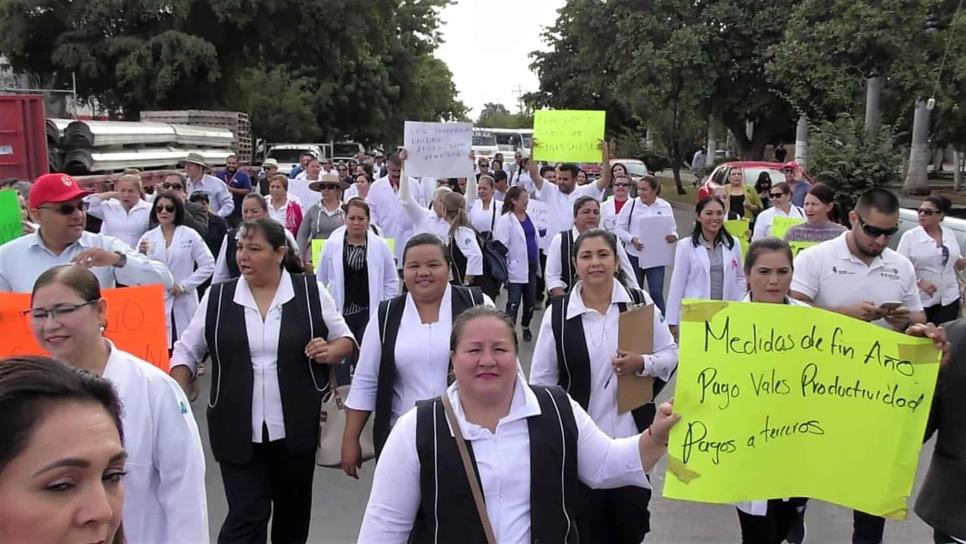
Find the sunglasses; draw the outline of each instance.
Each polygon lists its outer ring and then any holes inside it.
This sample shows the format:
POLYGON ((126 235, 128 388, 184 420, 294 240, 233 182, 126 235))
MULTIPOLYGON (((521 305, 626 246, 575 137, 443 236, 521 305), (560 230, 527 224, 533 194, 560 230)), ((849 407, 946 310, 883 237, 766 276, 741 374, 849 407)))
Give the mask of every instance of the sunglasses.
POLYGON ((180 183, 168 183, 166 182, 161 184, 162 189, 177 190, 183 190, 184 186, 180 183))
POLYGON ((860 217, 858 217, 859 222, 865 234, 873 238, 877 238, 881 236, 890 237, 896 234, 899 229, 898 225, 888 229, 884 229, 867 224, 867 222, 860 217))
POLYGON ((68 203, 70 202, 61 203, 56 206, 40 206, 41 209, 47 209, 56 211, 62 215, 71 215, 77 211, 87 212, 88 207, 88 203, 84 201, 81 201, 77 203, 68 203))
POLYGON ((614 186, 617 187, 627 187, 630 185, 627 183, 614 183, 614 186))
POLYGON ((921 208, 917 209, 918 215, 922 215, 931 216, 939 213, 939 210, 934 209, 930 208, 921 208))
POLYGON ((950 251, 948 247, 946 245, 942 245, 941 248, 942 260, 942 264, 945 268, 949 260, 950 255, 950 251))
POLYGON ((339 187, 340 186, 332 185, 322 185, 321 188, 321 190, 337 190, 339 187))
POLYGON ((771 198, 780 198, 786 194, 782 192, 771 192, 770 195, 771 198))
POLYGON ((489 164, 487 163, 481 163, 480 162, 479 167, 484 168, 488 168, 489 166, 489 164))
POLYGON ((165 211, 169 213, 174 213, 176 210, 175 206, 171 205, 158 205, 156 208, 156 212, 159 213, 163 211, 165 211))

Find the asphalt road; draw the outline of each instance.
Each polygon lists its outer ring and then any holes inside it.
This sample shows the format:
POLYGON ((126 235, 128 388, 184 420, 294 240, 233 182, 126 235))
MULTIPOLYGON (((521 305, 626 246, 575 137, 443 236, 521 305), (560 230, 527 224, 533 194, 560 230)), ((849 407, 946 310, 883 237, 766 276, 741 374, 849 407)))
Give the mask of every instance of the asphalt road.
MULTIPOLYGON (((661 492, 665 476, 665 463, 661 462, 651 475, 654 494, 650 504, 652 529, 645 541, 652 543, 734 543, 740 541, 736 511, 733 506, 686 502, 662 498, 661 492)), ((321 544, 355 543, 370 490, 373 468, 371 461, 362 468, 359 481, 348 478, 339 470, 320 468, 315 471, 312 524, 309 542, 321 544)), ((201 394, 193 406, 208 456, 206 481, 211 539, 215 540, 227 512, 227 508, 218 465, 210 455, 205 410, 210 373, 200 378, 201 394)), ((845 543, 851 540, 852 515, 850 510, 814 500, 809 505, 807 516, 807 543, 845 543)), ((889 543, 928 544, 932 542, 932 530, 910 512, 909 520, 901 522, 887 522, 885 537, 889 543)), ((675 207, 679 233, 690 232, 693 225, 693 213, 682 208, 675 207)), ((932 451, 931 441, 923 448, 915 490, 917 494, 932 451)), ((529 373, 533 342, 522 345, 521 362, 529 373)), ((537 331, 543 312, 537 312, 531 330, 537 331)), ((673 391, 673 385, 665 389, 664 396, 669 396, 673 391)), ((869 446, 869 455, 876 455, 874 445, 869 446)), ((502 307, 506 299, 501 297, 496 303, 502 307)), ((671 279, 668 272, 666 282, 671 279)))

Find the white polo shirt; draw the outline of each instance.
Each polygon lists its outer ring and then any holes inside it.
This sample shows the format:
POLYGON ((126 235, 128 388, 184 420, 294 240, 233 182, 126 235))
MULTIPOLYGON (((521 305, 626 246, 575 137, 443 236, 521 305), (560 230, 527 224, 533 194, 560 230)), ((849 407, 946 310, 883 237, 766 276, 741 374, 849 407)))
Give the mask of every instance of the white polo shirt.
MULTIPOLYGON (((818 307, 828 308, 846 306, 865 301, 878 305, 887 302, 899 302, 912 312, 921 312, 923 308, 916 283, 916 275, 912 263, 894 250, 887 248, 868 265, 852 255, 846 243, 847 232, 833 239, 813 247, 799 254, 794 263, 794 273, 791 289, 810 297, 818 307)), ((886 328, 891 328, 887 321, 882 319, 871 322, 886 328)))

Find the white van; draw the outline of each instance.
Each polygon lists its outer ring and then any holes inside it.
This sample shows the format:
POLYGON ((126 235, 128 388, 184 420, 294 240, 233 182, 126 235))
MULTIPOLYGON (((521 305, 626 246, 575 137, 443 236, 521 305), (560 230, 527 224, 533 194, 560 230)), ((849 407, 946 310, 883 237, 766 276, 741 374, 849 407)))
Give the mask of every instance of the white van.
POLYGON ((473 128, 472 149, 477 159, 485 158, 491 161, 499 150, 496 135, 491 129, 473 128))

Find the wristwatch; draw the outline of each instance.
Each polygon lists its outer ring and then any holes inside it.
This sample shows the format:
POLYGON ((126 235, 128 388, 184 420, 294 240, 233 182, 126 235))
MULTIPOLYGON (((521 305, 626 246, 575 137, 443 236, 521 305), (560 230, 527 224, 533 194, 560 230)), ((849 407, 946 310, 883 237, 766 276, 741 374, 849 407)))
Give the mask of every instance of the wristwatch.
POLYGON ((127 260, 127 256, 125 253, 118 251, 113 252, 118 255, 119 259, 113 266, 117 268, 123 268, 126 264, 127 260))

